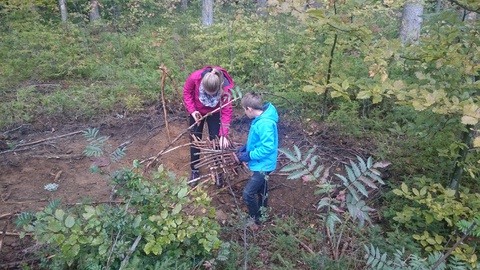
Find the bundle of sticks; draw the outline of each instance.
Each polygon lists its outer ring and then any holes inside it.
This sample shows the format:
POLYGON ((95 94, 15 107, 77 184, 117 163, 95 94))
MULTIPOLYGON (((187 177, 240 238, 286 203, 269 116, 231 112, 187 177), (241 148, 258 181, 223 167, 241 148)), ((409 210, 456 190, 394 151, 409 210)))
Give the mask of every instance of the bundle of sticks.
POLYGON ((213 178, 222 172, 224 178, 228 178, 234 175, 237 175, 241 172, 249 173, 248 167, 244 163, 239 161, 235 152, 240 145, 226 138, 225 139, 229 140, 229 146, 225 149, 221 149, 218 137, 212 140, 207 139, 205 140, 199 140, 194 136, 192 143, 192 145, 200 150, 200 158, 198 162, 195 166, 196 169, 204 168, 209 170, 213 178))

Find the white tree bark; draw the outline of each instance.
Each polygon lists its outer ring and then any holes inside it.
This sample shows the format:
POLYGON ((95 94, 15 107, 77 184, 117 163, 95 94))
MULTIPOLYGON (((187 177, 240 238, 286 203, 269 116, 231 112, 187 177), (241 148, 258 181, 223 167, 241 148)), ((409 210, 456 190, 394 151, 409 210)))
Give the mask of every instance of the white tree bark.
POLYGON ((188 0, 181 0, 181 8, 183 9, 187 9, 188 5, 188 0))
POLYGON ((257 0, 257 8, 256 10, 257 14, 262 15, 266 15, 266 12, 267 0, 257 0))
POLYGON ((62 21, 66 21, 68 16, 66 5, 66 0, 58 0, 59 6, 59 7, 61 14, 62 21))
POLYGON ((98 20, 100 18, 98 6, 98 0, 90 0, 90 10, 89 15, 91 23, 92 22, 98 20))
POLYGON ((202 24, 205 26, 209 26, 213 24, 213 4, 214 0, 202 0, 202 24))
POLYGON ((410 44, 414 44, 418 43, 419 35, 420 37, 421 28, 423 21, 423 0, 411 0, 404 5, 403 10, 399 32, 399 36, 401 40, 404 45, 410 44))

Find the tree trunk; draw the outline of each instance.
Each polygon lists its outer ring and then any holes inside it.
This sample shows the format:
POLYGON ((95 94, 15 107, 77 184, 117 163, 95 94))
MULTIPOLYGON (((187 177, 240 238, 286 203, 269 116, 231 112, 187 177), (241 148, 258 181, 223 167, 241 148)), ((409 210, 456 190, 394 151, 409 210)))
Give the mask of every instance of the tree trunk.
POLYGON ((188 4, 188 0, 181 0, 181 8, 185 10, 186 8, 187 10, 188 4))
POLYGON ((423 9, 422 0, 411 0, 404 5, 401 22, 399 33, 399 36, 401 40, 403 45, 412 44, 417 44, 420 34, 422 24, 423 20, 422 15, 423 17, 423 9))
POLYGON ((209 26, 213 24, 213 0, 202 0, 202 24, 205 26, 209 26))
POLYGON ((257 8, 256 10, 257 14, 262 15, 262 16, 267 14, 266 12, 266 8, 267 0, 257 0, 257 8))
POLYGON ((458 191, 459 185, 464 167, 463 163, 464 165, 467 155, 469 148, 470 150, 471 144, 471 132, 470 130, 474 127, 471 125, 467 125, 466 130, 462 132, 462 143, 466 145, 466 147, 459 150, 459 155, 455 164, 452 181, 451 180, 450 188, 455 190, 456 192, 456 196, 458 199, 458 191))
POLYGON ((62 21, 66 21, 68 16, 66 15, 68 15, 66 5, 66 0, 59 0, 59 6, 61 14, 62 21))
POLYGON ((436 11, 438 14, 441 10, 442 6, 442 0, 437 0, 436 5, 436 11))
POLYGON ((89 14, 90 18, 90 21, 93 22, 99 19, 100 18, 98 6, 98 0, 90 0, 90 10, 89 14))

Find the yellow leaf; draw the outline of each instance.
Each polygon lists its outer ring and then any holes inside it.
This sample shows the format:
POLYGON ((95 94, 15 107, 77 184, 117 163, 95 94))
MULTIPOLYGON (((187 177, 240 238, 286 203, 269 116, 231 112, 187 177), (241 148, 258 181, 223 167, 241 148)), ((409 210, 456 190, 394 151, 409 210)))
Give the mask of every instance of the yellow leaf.
POLYGON ((408 194, 409 193, 408 188, 408 186, 404 183, 402 183, 401 186, 401 190, 406 194, 408 194))
POLYGON ((371 97, 371 95, 370 91, 360 91, 357 95, 357 99, 367 99, 371 97))
POLYGON ((465 104, 463 107, 463 111, 462 123, 464 123, 464 119, 463 118, 466 117, 465 121, 472 121, 472 125, 475 125, 478 121, 480 117, 480 108, 474 103, 468 103, 470 104, 465 104))
POLYGON ((399 196, 400 196, 404 194, 401 190, 397 189, 395 189, 394 188, 393 193, 399 196))
POLYGON ((447 189, 445 192, 446 195, 450 197, 454 197, 454 196, 456 192, 455 190, 451 189, 447 189))
POLYGON ((373 104, 376 104, 381 102, 383 98, 381 95, 375 95, 372 101, 373 104))
POLYGON ((414 100, 412 103, 412 107, 413 106, 415 110, 419 111, 423 111, 425 108, 418 100, 414 100))
POLYGON ((458 105, 459 104, 459 100, 457 96, 453 96, 452 99, 452 101, 454 105, 458 105))
POLYGON ((426 212, 424 216, 425 216, 426 223, 429 224, 433 222, 434 220, 433 216, 427 213, 426 212))
POLYGON ((380 79, 382 83, 386 81, 388 77, 388 74, 386 72, 382 71, 381 74, 381 78, 380 79))
POLYGON ((417 76, 417 79, 421 80, 427 78, 424 76, 426 75, 421 72, 417 71, 416 73, 415 71, 416 78, 417 76))
POLYGON ((435 238, 435 240, 437 244, 441 244, 443 242, 444 238, 444 237, 440 235, 436 235, 435 238))
POLYGON ((474 253, 471 257, 469 262, 473 264, 476 264, 477 260, 477 255, 475 254, 474 253))
POLYGON ((426 241, 431 245, 437 244, 436 243, 436 242, 434 238, 427 238, 426 241))
POLYGON ((462 124, 469 125, 475 125, 477 124, 479 119, 475 118, 476 117, 468 116, 464 115, 461 119, 462 124))
POLYGON ((476 147, 480 147, 480 136, 478 137, 476 137, 473 142, 473 147, 478 148, 476 147))
POLYGON ((395 90, 399 90, 404 89, 405 86, 403 82, 404 81, 398 80, 396 81, 395 81, 393 85, 395 90))

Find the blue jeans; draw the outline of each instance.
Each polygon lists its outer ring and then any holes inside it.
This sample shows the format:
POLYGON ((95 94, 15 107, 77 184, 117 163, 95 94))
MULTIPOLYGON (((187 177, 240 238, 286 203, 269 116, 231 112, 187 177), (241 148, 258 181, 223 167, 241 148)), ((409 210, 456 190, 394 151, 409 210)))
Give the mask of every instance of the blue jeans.
POLYGON ((242 198, 248 209, 250 217, 254 218, 258 222, 261 216, 260 207, 267 207, 268 199, 268 184, 265 176, 271 172, 253 172, 253 174, 247 183, 243 191, 242 198))

